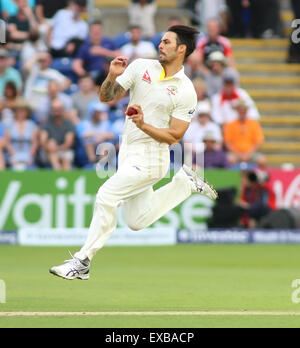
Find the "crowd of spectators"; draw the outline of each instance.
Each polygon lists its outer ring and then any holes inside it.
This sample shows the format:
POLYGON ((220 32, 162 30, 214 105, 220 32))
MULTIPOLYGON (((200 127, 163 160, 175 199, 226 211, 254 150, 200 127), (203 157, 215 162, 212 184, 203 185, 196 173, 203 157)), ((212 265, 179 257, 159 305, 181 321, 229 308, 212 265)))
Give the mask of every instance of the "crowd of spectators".
MULTIPOLYGON (((133 1, 131 9, 133 13, 128 31, 113 38, 104 37, 102 22, 98 21, 88 24, 82 17, 87 5, 86 0, 55 1, 35 0, 2 0, 2 16, 8 23, 7 42, 0 47, 0 169, 9 168, 19 170, 40 168, 52 168, 56 170, 69 170, 74 166, 82 168, 93 168, 97 160, 96 149, 99 144, 106 142, 118 145, 125 121, 125 112, 129 101, 127 96, 108 104, 99 103, 98 90, 108 71, 110 60, 119 55, 127 55, 131 61, 137 58, 157 58, 157 48, 164 33, 156 33, 146 20, 140 23, 141 9, 152 14, 155 10, 155 1, 133 1)), ((218 19, 208 19, 205 32, 200 33, 197 50, 186 63, 185 71, 193 81, 198 97, 198 105, 194 119, 182 142, 190 153, 196 166, 198 156, 202 155, 203 147, 197 144, 205 144, 204 160, 206 168, 223 168, 238 167, 245 163, 264 166, 264 158, 258 151, 264 139, 259 120, 260 116, 254 102, 245 90, 241 88, 234 58, 234 54, 229 40, 221 35, 222 25, 218 19)), ((181 24, 180 18, 171 17, 169 25, 181 24)))

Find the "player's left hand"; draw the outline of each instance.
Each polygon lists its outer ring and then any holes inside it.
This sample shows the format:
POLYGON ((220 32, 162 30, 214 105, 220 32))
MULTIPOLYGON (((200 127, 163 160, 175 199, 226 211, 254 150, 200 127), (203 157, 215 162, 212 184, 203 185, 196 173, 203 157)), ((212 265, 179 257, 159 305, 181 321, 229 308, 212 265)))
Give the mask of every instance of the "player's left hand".
POLYGON ((139 129, 143 129, 142 128, 145 122, 144 121, 144 116, 143 111, 140 105, 130 105, 130 107, 131 107, 137 111, 137 114, 132 115, 127 117, 134 122, 139 129))

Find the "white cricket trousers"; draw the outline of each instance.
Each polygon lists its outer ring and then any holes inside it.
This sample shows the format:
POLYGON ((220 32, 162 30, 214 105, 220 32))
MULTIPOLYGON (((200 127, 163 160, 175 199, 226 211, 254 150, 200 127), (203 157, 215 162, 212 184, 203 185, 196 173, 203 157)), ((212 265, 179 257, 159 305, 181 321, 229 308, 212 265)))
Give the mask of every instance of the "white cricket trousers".
POLYGON ((119 156, 119 168, 115 175, 106 181, 99 190, 96 199, 93 218, 91 224, 87 240, 83 248, 74 256, 82 260, 88 258, 91 260, 104 245, 113 233, 117 226, 117 211, 119 206, 123 205, 123 213, 125 221, 132 230, 141 230, 148 227, 158 220, 171 210, 187 199, 192 193, 190 180, 181 169, 173 178, 172 182, 155 191, 153 190, 153 186, 163 178, 165 177, 168 172, 170 164, 170 154, 168 146, 164 144, 152 143, 147 144, 122 145, 119 156))

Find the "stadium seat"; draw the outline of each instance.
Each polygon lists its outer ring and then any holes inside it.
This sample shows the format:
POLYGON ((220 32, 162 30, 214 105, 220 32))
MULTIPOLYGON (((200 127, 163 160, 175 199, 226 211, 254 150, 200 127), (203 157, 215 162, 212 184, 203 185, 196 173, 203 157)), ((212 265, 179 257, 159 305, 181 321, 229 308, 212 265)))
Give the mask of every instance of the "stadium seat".
POLYGON ((116 48, 120 48, 125 45, 129 43, 131 39, 130 38, 130 33, 128 32, 124 32, 126 33, 122 33, 116 37, 115 37, 114 41, 116 48))
POLYGON ((69 58, 65 57, 67 58, 57 58, 53 60, 52 65, 51 67, 56 70, 57 70, 70 79, 73 83, 77 83, 78 79, 75 73, 73 72, 72 67, 74 60, 74 59, 69 58))

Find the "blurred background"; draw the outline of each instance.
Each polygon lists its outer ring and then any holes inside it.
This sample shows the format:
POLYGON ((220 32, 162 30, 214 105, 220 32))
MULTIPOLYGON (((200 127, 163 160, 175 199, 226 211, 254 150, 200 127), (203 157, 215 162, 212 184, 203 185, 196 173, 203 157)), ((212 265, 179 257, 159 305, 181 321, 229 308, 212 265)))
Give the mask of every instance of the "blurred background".
MULTIPOLYGON (((113 144, 118 152, 119 137, 123 130, 125 113, 129 100, 127 95, 108 104, 101 104, 98 99, 99 87, 106 77, 111 60, 120 55, 127 55, 132 60, 139 58, 156 58, 159 42, 169 26, 180 24, 191 24, 199 29, 198 48, 185 64, 185 72, 193 81, 198 97, 198 105, 194 119, 181 145, 172 148, 172 170, 178 169, 184 159, 183 153, 189 158, 195 169, 203 156, 203 143, 205 175, 220 191, 220 199, 216 206, 206 199, 194 196, 159 222, 154 227, 170 227, 178 231, 184 242, 198 237, 185 234, 191 231, 217 230, 300 230, 300 48, 297 27, 292 28, 293 19, 300 18, 300 3, 294 0, 79 0, 0 0, 1 33, 0 68, 0 231, 16 231, 22 228, 36 229, 45 228, 88 228, 95 192, 104 181, 96 176, 95 167, 99 160, 96 151, 99 144, 113 144)), ((3 243, 16 240, 16 236, 2 232, 0 239, 3 243)), ((108 154, 104 148, 104 154, 116 169, 118 164, 115 154, 108 154)), ((297 234, 288 234, 283 241, 297 241, 297 234)))

